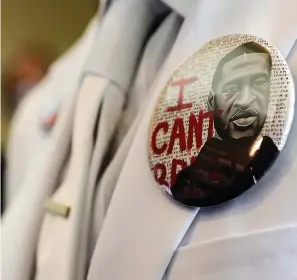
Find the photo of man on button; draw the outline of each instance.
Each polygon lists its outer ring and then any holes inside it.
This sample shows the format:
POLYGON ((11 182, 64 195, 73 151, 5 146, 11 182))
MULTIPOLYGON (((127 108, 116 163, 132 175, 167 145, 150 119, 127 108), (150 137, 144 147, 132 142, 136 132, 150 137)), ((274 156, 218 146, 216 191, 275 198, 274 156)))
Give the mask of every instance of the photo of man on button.
POLYGON ((269 53, 265 48, 255 42, 250 42, 238 47, 224 57, 219 63, 213 76, 212 87, 209 97, 209 107, 216 111, 223 109, 222 115, 215 117, 214 125, 219 137, 223 139, 230 137, 237 138, 259 135, 265 121, 267 115, 270 93, 270 82, 272 63, 271 57, 269 53))
POLYGON ((270 137, 260 135, 266 119, 269 105, 272 62, 271 56, 267 49, 255 42, 250 42, 239 46, 222 58, 214 72, 208 102, 209 110, 214 112, 214 122, 215 134, 213 138, 207 140, 194 161, 187 167, 177 174, 176 182, 171 186, 172 196, 185 205, 194 206, 209 206, 221 203, 236 197, 255 184, 264 174, 271 165, 279 153, 277 148, 270 137))

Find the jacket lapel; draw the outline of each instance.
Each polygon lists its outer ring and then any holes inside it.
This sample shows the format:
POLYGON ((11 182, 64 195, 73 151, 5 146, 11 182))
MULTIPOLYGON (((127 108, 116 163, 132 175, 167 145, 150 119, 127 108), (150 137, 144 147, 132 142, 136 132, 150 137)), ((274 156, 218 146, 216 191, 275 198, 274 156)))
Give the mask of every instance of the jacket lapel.
POLYGON ((126 106, 118 126, 117 132, 115 136, 113 148, 117 149, 114 157, 102 176, 95 192, 95 198, 92 223, 92 234, 90 247, 92 252, 98 235, 101 228, 117 181, 135 135, 150 97, 148 93, 150 85, 153 83, 157 75, 173 45, 179 30, 181 22, 181 18, 174 13, 172 13, 163 21, 156 31, 151 37, 148 42, 141 60, 134 83, 128 95, 126 106), (136 116, 137 113, 137 120, 132 123, 136 116), (130 128, 128 133, 128 128, 130 128))
POLYGON ((35 166, 40 170, 37 173, 35 167, 30 169, 20 192, 11 206, 5 214, 2 223, 2 235, 3 245, 2 249, 5 257, 2 263, 3 267, 2 272, 3 279, 29 279, 33 265, 35 250, 38 237, 38 233, 43 214, 43 207, 45 199, 52 193, 56 185, 69 149, 72 130, 72 121, 74 110, 74 98, 72 97, 66 105, 56 127, 54 128, 53 135, 51 142, 45 151, 36 158, 35 166))

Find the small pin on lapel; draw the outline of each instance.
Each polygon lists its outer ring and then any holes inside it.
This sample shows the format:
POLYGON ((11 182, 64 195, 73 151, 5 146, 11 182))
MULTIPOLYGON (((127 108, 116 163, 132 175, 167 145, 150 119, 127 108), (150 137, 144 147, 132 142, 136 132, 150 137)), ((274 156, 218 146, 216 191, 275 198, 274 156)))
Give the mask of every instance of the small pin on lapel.
POLYGON ((66 218, 69 216, 71 208, 70 207, 70 206, 60 203, 57 202, 52 200, 53 199, 47 199, 45 202, 44 207, 46 211, 54 215, 58 215, 63 217, 66 218))

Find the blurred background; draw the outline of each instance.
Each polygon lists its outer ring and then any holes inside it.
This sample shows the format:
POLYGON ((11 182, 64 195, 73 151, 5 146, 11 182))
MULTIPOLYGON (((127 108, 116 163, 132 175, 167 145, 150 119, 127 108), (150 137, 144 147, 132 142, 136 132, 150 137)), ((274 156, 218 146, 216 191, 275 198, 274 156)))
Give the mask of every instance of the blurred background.
POLYGON ((1 214, 3 209, 3 201, 5 185, 5 177, 6 158, 8 139, 10 126, 13 116, 24 97, 46 74, 52 62, 65 52, 82 34, 91 19, 98 10, 98 4, 99 0, 1 0, 1 7, 1 88, 1 193, 1 214))
POLYGON ((97 10, 97 0, 2 0, 1 15, 2 37, 1 44, 1 73, 2 77, 1 88, 1 145, 3 150, 6 147, 10 121, 16 108, 26 91, 36 84, 44 75, 49 65, 68 48, 79 37, 90 20, 97 10))

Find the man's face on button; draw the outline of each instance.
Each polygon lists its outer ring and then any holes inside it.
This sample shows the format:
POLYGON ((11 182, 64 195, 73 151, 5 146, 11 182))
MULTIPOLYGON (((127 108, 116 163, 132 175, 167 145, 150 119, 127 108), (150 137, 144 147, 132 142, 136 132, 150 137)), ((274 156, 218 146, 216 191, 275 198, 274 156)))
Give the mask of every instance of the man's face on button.
POLYGON ((268 54, 262 53, 246 53, 236 57, 224 64, 222 68, 221 74, 218 78, 213 89, 215 109, 220 109, 224 112, 220 115, 219 120, 221 125, 230 137, 237 138, 252 136, 257 136, 260 132, 264 123, 267 114, 270 92, 270 72, 271 68, 269 64, 268 54))

